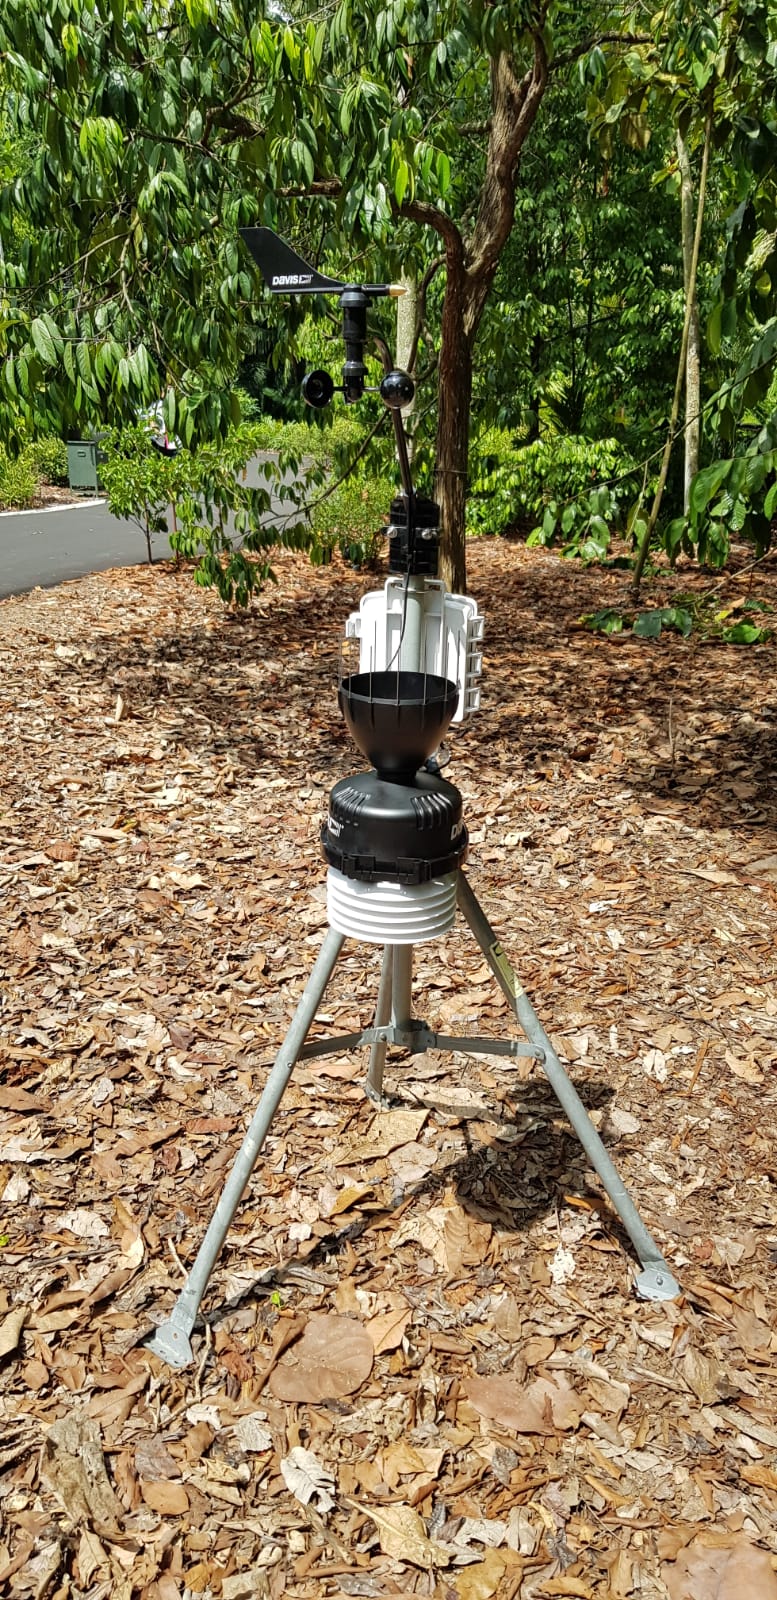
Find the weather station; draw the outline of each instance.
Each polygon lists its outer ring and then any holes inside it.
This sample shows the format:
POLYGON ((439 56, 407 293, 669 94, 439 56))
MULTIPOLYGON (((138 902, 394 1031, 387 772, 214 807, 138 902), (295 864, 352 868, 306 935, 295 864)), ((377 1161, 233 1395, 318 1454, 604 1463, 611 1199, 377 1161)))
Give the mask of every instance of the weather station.
MULTIPOLYGON (((168 1319, 156 1329, 148 1345, 174 1368, 193 1361, 191 1337, 216 1260, 297 1061, 369 1048, 365 1092, 377 1105, 392 1106, 383 1088, 389 1047, 415 1055, 430 1050, 533 1060, 546 1077, 630 1239, 640 1266, 633 1287, 643 1300, 671 1300, 681 1290, 628 1192, 516 975, 463 870, 469 842, 460 791, 442 776, 435 755, 448 728, 478 713, 484 619, 472 597, 450 593, 438 577, 439 507, 414 489, 402 410, 414 399, 414 381, 407 372, 391 368, 375 389, 392 416, 401 489, 390 505, 388 579, 383 588, 367 593, 346 624, 338 697, 347 728, 370 769, 334 784, 320 842, 327 867, 327 933, 191 1270, 168 1319), (437 1033, 413 1013, 413 952, 416 945, 446 936, 461 913, 510 1007, 519 1031, 506 1039, 437 1033), (356 1033, 309 1038, 345 940, 383 947, 373 1023, 356 1033)), ((240 230, 271 293, 338 296, 345 354, 339 387, 325 370, 309 372, 302 385, 306 401, 317 408, 328 405, 338 391, 350 405, 369 392, 365 359, 368 311, 375 299, 401 294, 398 285, 345 283, 318 273, 267 227, 240 230)))

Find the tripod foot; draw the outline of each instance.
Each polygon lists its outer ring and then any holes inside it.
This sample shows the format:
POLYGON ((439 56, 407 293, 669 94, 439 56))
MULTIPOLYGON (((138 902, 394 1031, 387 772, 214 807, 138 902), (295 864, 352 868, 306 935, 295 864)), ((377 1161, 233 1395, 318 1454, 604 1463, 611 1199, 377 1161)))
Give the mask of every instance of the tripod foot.
POLYGON ((638 1297, 643 1300, 656 1302, 671 1301, 682 1295, 682 1288, 664 1263, 655 1263, 644 1267, 636 1279, 634 1286, 638 1297))
POLYGON ((384 1111, 389 1111, 396 1108, 399 1103, 397 1095, 389 1095, 384 1092, 379 1092, 372 1087, 368 1080, 364 1086, 364 1092, 367 1099, 378 1109, 384 1111))
POLYGON ((145 1347, 157 1355, 174 1368, 183 1368, 193 1363, 194 1357, 187 1331, 176 1325, 172 1318, 158 1327, 150 1338, 145 1343, 145 1347))

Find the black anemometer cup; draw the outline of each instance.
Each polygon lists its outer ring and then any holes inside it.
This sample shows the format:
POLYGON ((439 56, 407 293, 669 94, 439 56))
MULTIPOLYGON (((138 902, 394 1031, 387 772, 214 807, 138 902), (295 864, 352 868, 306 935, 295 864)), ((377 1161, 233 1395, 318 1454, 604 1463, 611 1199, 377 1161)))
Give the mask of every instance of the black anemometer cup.
POLYGON ((379 386, 380 396, 386 406, 393 410, 405 407, 412 403, 415 393, 415 383, 408 373, 399 369, 394 369, 385 374, 379 386))
POLYGON ((315 369, 307 374, 303 379, 301 387, 303 397, 307 404, 314 408, 319 409, 323 408, 331 402, 334 392, 334 384, 332 378, 325 370, 315 369))

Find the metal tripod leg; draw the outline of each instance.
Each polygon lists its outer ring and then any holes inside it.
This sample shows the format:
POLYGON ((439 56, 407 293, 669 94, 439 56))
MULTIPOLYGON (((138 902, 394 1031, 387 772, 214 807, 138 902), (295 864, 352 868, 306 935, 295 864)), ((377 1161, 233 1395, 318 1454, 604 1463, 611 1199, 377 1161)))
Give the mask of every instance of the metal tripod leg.
POLYGON ((608 1195, 633 1244, 643 1270, 636 1279, 635 1288, 641 1298, 652 1300, 670 1300, 682 1293, 658 1246, 637 1211, 607 1151, 502 950, 501 946, 463 872, 458 873, 458 903, 483 953, 527 1038, 542 1051, 541 1064, 550 1084, 608 1195))
MULTIPOLYGON (((384 1027, 391 1021, 394 946, 384 945, 381 973, 375 1017, 375 1027, 384 1027)), ((366 1091, 369 1098, 377 1103, 383 1103, 383 1079, 387 1049, 386 1041, 375 1041, 371 1047, 370 1058, 366 1084, 366 1091)))
POLYGON ((392 1004, 392 1021, 399 1028, 409 1028, 412 1021, 412 987, 413 945, 394 945, 393 950, 392 1004))
POLYGON ((343 935, 329 929, 283 1043, 277 1055, 258 1105, 223 1190, 194 1264, 168 1321, 160 1326, 148 1342, 148 1347, 174 1367, 184 1367, 193 1360, 190 1339, 202 1298, 220 1250, 317 1011, 344 942, 343 935))

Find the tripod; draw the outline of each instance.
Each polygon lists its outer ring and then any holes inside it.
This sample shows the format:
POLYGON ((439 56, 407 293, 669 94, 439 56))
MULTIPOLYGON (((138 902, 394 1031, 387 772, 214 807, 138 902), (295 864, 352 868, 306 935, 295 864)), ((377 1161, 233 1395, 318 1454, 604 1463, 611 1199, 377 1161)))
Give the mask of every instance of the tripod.
MULTIPOLYGON (((379 392, 392 413, 403 492, 391 504, 389 579, 383 590, 366 595, 347 625, 347 636, 359 641, 358 671, 342 677, 338 696, 348 727, 373 770, 336 783, 320 839, 329 868, 327 880, 329 928, 191 1270, 171 1314, 150 1339, 149 1347, 175 1368, 193 1360, 190 1338, 213 1267, 297 1062, 370 1046, 366 1093, 377 1105, 388 1106, 383 1087, 387 1049, 396 1045, 415 1055, 431 1049, 535 1060, 544 1073, 631 1240, 641 1268, 634 1285, 641 1299, 669 1300, 681 1291, 635 1206, 518 979, 462 868, 468 844, 459 791, 441 777, 432 755, 450 724, 478 710, 482 622, 470 597, 449 595, 437 578, 439 510, 435 502, 415 495, 401 410, 414 395, 410 376, 392 369, 385 374, 379 392), (459 909, 512 1011, 523 1037, 500 1039, 437 1033, 412 1015, 413 946, 447 934, 459 909), (346 937, 383 947, 382 964, 373 1026, 336 1037, 308 1039, 346 937)), ((294 283, 298 293, 340 293, 347 356, 342 391, 349 402, 364 393, 366 309, 373 296, 393 292, 390 286, 345 286, 315 273, 268 229, 246 230, 246 240, 275 293, 294 283)), ((314 406, 329 403, 334 387, 327 373, 314 372, 306 380, 305 396, 314 406)))
POLYGON ((170 1316, 149 1341, 149 1347, 175 1367, 187 1366, 193 1359, 190 1338, 208 1280, 296 1063, 370 1045, 370 1058, 365 1090, 371 1099, 383 1105, 384 1067, 388 1045, 402 1046, 414 1055, 431 1049, 516 1058, 531 1057, 541 1067, 632 1242, 642 1269, 635 1281, 636 1293, 645 1300, 669 1300, 680 1294, 680 1288, 626 1190, 614 1164, 518 980, 463 870, 458 871, 456 888, 459 907, 523 1033, 524 1039, 499 1039, 438 1034, 413 1017, 411 999, 413 946, 384 945, 374 1026, 361 1031, 308 1042, 308 1037, 346 937, 334 928, 329 929, 216 1208, 192 1270, 170 1316))

